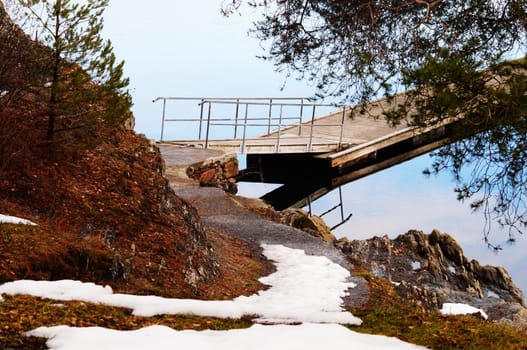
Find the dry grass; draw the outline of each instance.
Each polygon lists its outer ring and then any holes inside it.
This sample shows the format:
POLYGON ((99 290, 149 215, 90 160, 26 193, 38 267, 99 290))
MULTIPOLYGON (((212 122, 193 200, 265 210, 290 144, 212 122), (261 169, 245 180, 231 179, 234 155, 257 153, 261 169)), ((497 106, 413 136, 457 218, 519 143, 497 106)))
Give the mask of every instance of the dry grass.
POLYGON ((249 319, 221 319, 188 315, 178 316, 137 317, 132 315, 130 310, 81 302, 60 302, 26 296, 4 296, 5 301, 0 303, 0 349, 46 349, 45 339, 24 336, 26 332, 42 326, 68 325, 74 327, 89 327, 96 326, 119 330, 133 330, 152 325, 163 325, 178 330, 190 329, 197 330, 211 329, 220 330, 251 327, 252 323, 249 319))

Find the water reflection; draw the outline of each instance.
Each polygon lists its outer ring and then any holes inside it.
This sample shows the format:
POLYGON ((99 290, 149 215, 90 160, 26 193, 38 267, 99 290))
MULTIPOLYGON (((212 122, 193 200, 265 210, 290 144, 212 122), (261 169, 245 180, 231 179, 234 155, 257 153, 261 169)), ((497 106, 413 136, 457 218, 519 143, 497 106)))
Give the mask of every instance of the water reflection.
MULTIPOLYGON (((317 215, 324 214, 324 218, 329 226, 336 226, 332 232, 338 237, 347 237, 351 239, 363 239, 385 235, 393 238, 411 229, 415 229, 430 233, 434 228, 450 234, 461 244, 468 259, 477 259, 479 263, 505 267, 511 275, 516 284, 527 294, 527 275, 523 273, 526 266, 527 237, 519 237, 514 245, 507 244, 507 233, 499 228, 497 223, 493 223, 493 233, 490 238, 494 244, 501 244, 504 250, 497 253, 488 249, 483 240, 484 217, 480 214, 471 212, 468 203, 458 202, 453 191, 454 185, 451 178, 447 173, 429 177, 423 175, 422 170, 429 166, 431 161, 427 154, 407 162, 346 184, 331 190, 316 200, 304 202, 304 208, 317 215), (339 204, 342 196, 342 206, 337 210, 327 211, 339 204), (349 214, 354 214, 349 220, 339 225, 349 214)), ((240 183, 240 195, 252 197, 260 197, 276 189, 280 185, 245 183, 240 183)))

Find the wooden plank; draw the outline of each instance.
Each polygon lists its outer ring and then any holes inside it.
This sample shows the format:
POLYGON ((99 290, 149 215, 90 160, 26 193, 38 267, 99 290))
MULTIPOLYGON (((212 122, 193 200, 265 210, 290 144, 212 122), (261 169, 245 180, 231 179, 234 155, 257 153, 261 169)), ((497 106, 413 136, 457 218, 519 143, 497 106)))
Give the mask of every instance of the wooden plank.
MULTIPOLYGON (((262 154, 266 154, 277 153, 277 140, 251 138, 244 141, 242 140, 208 140, 208 148, 224 150, 228 152, 262 154)), ((290 137, 282 137, 278 146, 278 153, 308 153, 309 138, 301 137, 292 138, 290 137)), ((312 142, 312 148, 310 153, 324 153, 336 151, 338 147, 338 140, 330 139, 315 138, 312 142)), ((176 141, 164 141, 168 144, 205 148, 205 141, 201 140, 180 140, 176 141)))
POLYGON ((332 179, 331 183, 331 187, 334 188, 347 183, 372 174, 390 167, 404 162, 429 152, 442 146, 448 143, 448 138, 443 138, 443 139, 424 145, 420 147, 383 161, 353 171, 341 176, 332 179))
MULTIPOLYGON (((332 152, 318 157, 326 157, 330 162, 332 167, 338 167, 370 154, 372 154, 387 147, 394 145, 400 142, 417 138, 417 137, 431 133, 435 131, 442 131, 446 126, 459 120, 459 118, 448 118, 434 126, 422 127, 408 127, 394 132, 384 136, 346 149, 338 152, 332 152)), ((432 140, 433 143, 436 140, 432 140)))

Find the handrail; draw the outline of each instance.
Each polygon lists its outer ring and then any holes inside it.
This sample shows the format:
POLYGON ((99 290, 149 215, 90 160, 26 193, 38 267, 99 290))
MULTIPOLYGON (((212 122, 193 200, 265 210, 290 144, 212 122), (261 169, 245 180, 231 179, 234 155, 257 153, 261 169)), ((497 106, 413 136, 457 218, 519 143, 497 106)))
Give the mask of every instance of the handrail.
MULTIPOLYGON (((347 105, 335 104, 328 104, 306 103, 280 103, 278 104, 274 104, 272 105, 285 106, 299 106, 310 107, 314 106, 319 107, 344 107, 347 105)), ((203 103, 227 104, 236 104, 237 102, 230 101, 224 100, 210 99, 203 99, 203 103)), ((255 103, 251 102, 249 103, 252 105, 256 105, 267 106, 271 103, 253 102, 255 103)), ((245 104, 250 102, 240 102, 242 103, 240 104, 245 104)))
POLYGON ((249 127, 266 127, 267 133, 261 136, 269 137, 275 134, 275 153, 280 151, 280 138, 283 131, 291 128, 298 127, 298 135, 302 136, 302 126, 310 125, 309 138, 306 151, 311 152, 313 148, 314 126, 334 126, 340 128, 340 137, 337 147, 341 149, 345 110, 345 105, 322 103, 313 103, 309 98, 301 97, 157 97, 151 102, 163 101, 160 142, 163 142, 165 127, 165 122, 199 122, 198 141, 204 141, 204 148, 208 148, 211 134, 211 127, 226 126, 233 126, 233 138, 241 141, 241 153, 245 153, 245 146, 249 127), (190 102, 197 101, 198 116, 167 116, 167 101, 185 101, 190 102), (316 110, 323 107, 342 108, 342 121, 338 124, 327 124, 315 125, 316 110), (219 116, 213 114, 213 105, 221 109, 220 105, 236 107, 234 112, 230 111, 219 116), (251 115, 257 107, 261 113, 261 106, 266 111, 264 116, 251 115), (303 120, 305 110, 311 108, 310 118, 307 122, 303 120), (243 136, 238 136, 241 128, 243 136), (287 116, 284 110, 288 110, 287 116), (205 131, 204 140, 202 137, 205 131))
POLYGON ((154 103, 160 100, 245 100, 243 101, 252 100, 271 100, 269 99, 276 100, 310 100, 309 98, 303 97, 158 97, 151 101, 154 103))

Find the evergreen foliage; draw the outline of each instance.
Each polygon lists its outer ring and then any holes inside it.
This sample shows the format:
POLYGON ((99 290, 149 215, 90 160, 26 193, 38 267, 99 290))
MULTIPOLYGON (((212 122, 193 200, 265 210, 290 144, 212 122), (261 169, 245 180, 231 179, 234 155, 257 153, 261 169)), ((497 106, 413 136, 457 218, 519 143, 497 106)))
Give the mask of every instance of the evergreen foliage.
MULTIPOLYGON (((463 0, 447 1, 441 0, 379 1, 357 0, 247 0, 250 5, 265 9, 262 18, 256 22, 251 33, 265 45, 268 51, 264 58, 273 62, 278 70, 315 82, 320 97, 331 96, 352 104, 361 104, 383 95, 390 98, 406 90, 404 102, 386 113, 387 122, 395 124, 405 121, 412 125, 432 125, 448 118, 463 118, 456 125, 451 144, 434 153, 435 159, 428 174, 450 169, 457 180, 456 191, 460 200, 471 200, 473 209, 482 210, 486 217, 485 238, 487 242, 493 220, 508 228, 510 241, 527 226, 527 175, 525 169, 527 158, 527 105, 526 60, 512 60, 527 53, 527 2, 523 0, 463 0)), ((237 11, 243 0, 225 0, 223 10, 227 14, 237 11)))
MULTIPOLYGON (((264 58, 273 62, 278 70, 284 70, 315 82, 321 96, 336 96, 349 103, 365 102, 381 94, 392 94, 402 90, 401 81, 403 72, 421 67, 427 61, 427 57, 440 57, 447 48, 450 54, 471 58, 483 67, 498 61, 513 50, 525 50, 526 21, 527 3, 523 0, 511 0, 493 1, 489 0, 453 1, 436 0, 384 1, 352 0, 246 0, 251 6, 264 8, 264 15, 255 24, 252 34, 264 44, 268 52, 264 58)), ((224 0, 224 13, 234 12, 244 0, 224 0)))
POLYGON ((101 121, 116 125, 121 123, 130 116, 131 98, 127 89, 129 81, 123 77, 123 62, 117 62, 110 40, 102 39, 101 32, 103 25, 103 13, 108 4, 108 0, 88 0, 81 3, 68 0, 19 0, 18 4, 25 18, 22 26, 28 34, 49 48, 43 56, 35 59, 45 62, 47 77, 45 86, 48 90, 48 110, 47 137, 49 141, 53 140, 57 132, 81 129, 88 129, 96 133, 94 126, 101 121))

